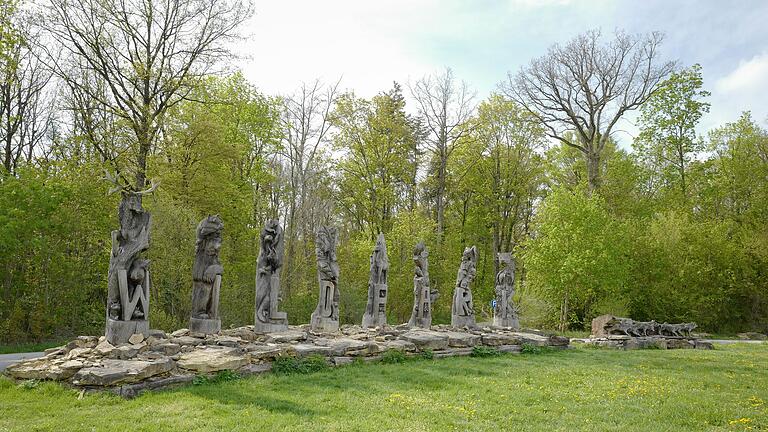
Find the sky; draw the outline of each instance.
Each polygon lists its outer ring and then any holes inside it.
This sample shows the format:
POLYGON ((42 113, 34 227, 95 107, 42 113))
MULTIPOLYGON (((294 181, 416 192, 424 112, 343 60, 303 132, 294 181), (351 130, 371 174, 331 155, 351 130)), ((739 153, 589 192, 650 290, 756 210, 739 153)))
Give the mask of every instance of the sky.
MULTIPOLYGON (((662 55, 684 67, 697 63, 702 64, 705 89, 711 92, 711 112, 703 118, 699 128, 701 133, 738 118, 742 111, 749 110, 762 125, 768 124, 768 0, 509 0, 503 1, 409 0, 285 0, 277 1, 255 0, 255 15, 245 25, 246 40, 238 47, 242 57, 237 65, 260 90, 269 94, 289 94, 303 82, 341 80, 341 88, 354 91, 360 97, 369 97, 391 88, 394 80, 404 85, 426 75, 451 67, 457 78, 464 80, 477 92, 478 100, 487 97, 510 72, 515 72, 534 58, 544 55, 551 45, 565 42, 589 29, 600 29, 608 35, 618 28, 633 33, 660 31, 665 34, 662 55)), ((630 137, 637 132, 631 121, 621 129, 630 137)))

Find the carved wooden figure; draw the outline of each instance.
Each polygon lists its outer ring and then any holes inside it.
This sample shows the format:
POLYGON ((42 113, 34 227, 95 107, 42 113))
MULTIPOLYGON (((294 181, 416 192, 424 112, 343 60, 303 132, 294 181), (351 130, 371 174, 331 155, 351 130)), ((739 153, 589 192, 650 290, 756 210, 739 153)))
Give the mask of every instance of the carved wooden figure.
POLYGON ((388 292, 387 276, 389 265, 387 257, 387 252, 385 240, 383 234, 379 234, 374 250, 370 258, 370 275, 368 285, 368 299, 366 309, 362 321, 362 328, 382 326, 387 324, 386 309, 387 296, 388 292))
POLYGON ((428 266, 428 250, 423 242, 420 242, 415 246, 413 258, 415 266, 414 285, 414 304, 411 317, 408 323, 408 327, 430 328, 432 319, 432 305, 439 295, 436 290, 431 290, 430 286, 428 266))
POLYGON ((284 247, 283 230, 278 220, 269 220, 260 234, 260 249, 257 261, 255 318, 255 332, 266 333, 288 330, 288 321, 286 312, 277 311, 280 299, 280 284, 279 271, 282 264, 284 247))
POLYGON ((196 230, 197 238, 195 248, 195 259, 192 272, 193 278, 192 301, 192 315, 190 319, 189 329, 194 332, 208 334, 214 334, 221 331, 221 323, 218 309, 223 269, 219 259, 219 253, 222 242, 223 223, 218 215, 208 217, 200 222, 196 230))
POLYGON ((108 273, 108 289, 106 327, 105 335, 107 340, 114 345, 127 342, 132 334, 139 333, 147 336, 149 332, 149 318, 150 282, 149 261, 141 258, 140 254, 149 248, 151 221, 150 214, 143 209, 141 196, 143 192, 135 192, 121 189, 122 197, 118 211, 120 229, 112 232, 112 245, 108 273))
POLYGON ((477 258, 477 251, 475 245, 464 250, 460 267, 458 271, 452 306, 451 326, 456 327, 474 327, 476 326, 472 294, 470 286, 475 277, 477 258))
POLYGON ((516 309, 513 302, 513 296, 515 292, 515 261, 511 253, 499 253, 497 256, 499 267, 499 271, 496 276, 495 289, 495 297, 494 318, 493 320, 494 326, 511 328, 516 329, 520 328, 516 309))
POLYGON ((338 286, 339 270, 336 254, 336 246, 338 235, 337 228, 322 226, 317 230, 316 241, 317 270, 320 293, 317 306, 311 317, 311 329, 320 332, 334 332, 339 330, 339 290, 338 286))

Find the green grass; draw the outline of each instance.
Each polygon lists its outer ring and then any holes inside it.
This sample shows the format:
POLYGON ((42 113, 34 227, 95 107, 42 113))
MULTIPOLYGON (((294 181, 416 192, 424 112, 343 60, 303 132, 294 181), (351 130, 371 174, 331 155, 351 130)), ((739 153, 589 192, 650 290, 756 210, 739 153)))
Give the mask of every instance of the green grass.
POLYGON ((35 352, 41 352, 47 349, 61 346, 66 344, 68 342, 56 341, 51 342, 31 343, 12 345, 0 345, 0 354, 20 353, 35 352))
POLYGON ((76 392, 51 383, 43 383, 28 389, 0 378, 0 431, 206 431, 215 430, 238 431, 467 431, 581 431, 721 431, 768 430, 768 345, 740 345, 720 346, 714 351, 682 350, 646 350, 625 352, 602 349, 583 349, 479 358, 468 357, 433 360, 416 359, 396 364, 358 364, 310 374, 270 375, 198 385, 147 395, 128 401, 107 395, 88 395, 79 401, 76 392))

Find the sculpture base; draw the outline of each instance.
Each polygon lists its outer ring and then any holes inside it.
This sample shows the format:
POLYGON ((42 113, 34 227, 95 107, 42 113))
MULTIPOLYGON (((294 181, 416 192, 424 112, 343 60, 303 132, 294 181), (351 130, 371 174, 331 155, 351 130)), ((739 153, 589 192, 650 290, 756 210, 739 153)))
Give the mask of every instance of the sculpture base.
POLYGON ((493 323, 493 327, 504 328, 510 328, 514 330, 519 330, 520 328, 519 320, 516 316, 514 317, 507 318, 494 316, 493 323))
POLYGON ((311 318, 310 326, 311 330, 317 332, 328 333, 337 332, 339 329, 339 321, 332 318, 318 317, 313 314, 311 318))
POLYGON ((141 334, 148 338, 149 334, 149 320, 134 320, 124 321, 107 318, 105 335, 107 341, 111 344, 116 346, 120 344, 127 343, 129 338, 134 334, 141 334))
POLYGON ((451 326, 457 328, 461 328, 465 327, 472 328, 476 328, 477 326, 474 315, 465 316, 461 316, 453 315, 451 319, 451 326))
POLYGON ((386 326, 387 324, 386 320, 386 316, 370 315, 366 313, 363 317, 362 322, 362 328, 373 328, 377 327, 386 326))
POLYGON ((193 318, 190 318, 189 329, 192 332, 206 334, 218 334, 221 330, 221 319, 204 319, 191 317, 193 318))
POLYGON ((254 331, 257 333, 270 333, 287 331, 288 327, 287 318, 284 323, 278 322, 263 323, 263 322, 256 321, 254 325, 254 331))
POLYGON ((431 317, 429 318, 411 318, 407 325, 410 328, 418 328, 431 329, 431 317))

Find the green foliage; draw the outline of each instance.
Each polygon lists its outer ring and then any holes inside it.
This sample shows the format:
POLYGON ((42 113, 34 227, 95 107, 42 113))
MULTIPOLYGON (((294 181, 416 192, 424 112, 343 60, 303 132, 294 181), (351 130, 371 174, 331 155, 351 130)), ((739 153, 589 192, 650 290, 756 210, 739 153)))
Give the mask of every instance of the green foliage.
POLYGON ((527 354, 538 355, 550 353, 554 352, 555 350, 554 348, 547 346, 539 346, 534 344, 528 343, 524 343, 521 347, 521 354, 527 354))
POLYGON ((389 349, 383 353, 381 358, 381 362, 387 364, 401 363, 406 361, 407 359, 404 353, 400 350, 393 349, 389 349))
POLYGON ((298 357, 285 356, 279 357, 273 362, 272 371, 277 374, 306 374, 323 371, 329 369, 330 367, 325 357, 318 355, 312 355, 300 358, 298 357))
POLYGON ((472 350, 471 357, 490 357, 499 356, 501 353, 495 347, 481 346, 475 346, 472 350))
POLYGON ((27 390, 31 390, 37 388, 40 382, 39 380, 33 379, 28 379, 30 380, 25 380, 17 386, 20 388, 27 390))
POLYGON ((626 283, 629 272, 626 256, 627 244, 622 226, 614 221, 606 210, 604 201, 597 195, 588 196, 580 190, 570 191, 559 189, 547 197, 536 219, 538 235, 526 243, 523 255, 528 273, 528 287, 538 295, 549 300, 552 305, 560 308, 558 319, 560 330, 566 330, 570 324, 587 325, 594 314, 598 301, 603 298, 620 295, 620 288, 626 283))
POLYGON ((422 350, 419 354, 419 357, 424 360, 432 360, 434 359, 434 355, 433 351, 429 349, 424 349, 426 350, 422 350))
POLYGON ((673 73, 653 94, 641 108, 640 123, 640 133, 634 143, 639 159, 654 172, 653 180, 662 191, 674 190, 676 198, 686 200, 688 196, 690 166, 697 152, 702 151, 703 143, 696 135, 695 128, 702 116, 709 111, 709 103, 699 101, 711 94, 702 89, 701 65, 697 64, 687 69, 673 73))

